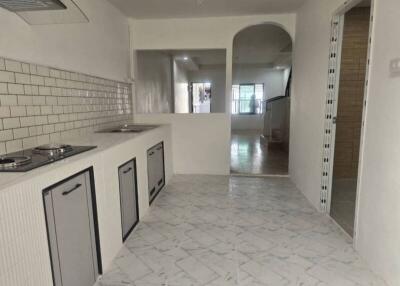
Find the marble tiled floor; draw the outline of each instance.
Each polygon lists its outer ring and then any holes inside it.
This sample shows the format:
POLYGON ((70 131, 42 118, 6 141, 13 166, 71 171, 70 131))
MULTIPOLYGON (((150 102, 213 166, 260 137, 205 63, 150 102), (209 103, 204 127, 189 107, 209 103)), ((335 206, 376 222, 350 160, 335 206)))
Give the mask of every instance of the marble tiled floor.
POLYGON ((278 149, 268 149, 267 146, 260 142, 260 134, 252 132, 236 132, 232 134, 231 141, 231 173, 236 174, 270 175, 288 175, 288 153, 278 149))
POLYGON ((352 179, 345 179, 333 178, 332 193, 330 216, 351 236, 353 236, 354 229, 355 211, 356 200, 357 180, 356 178, 352 179))
POLYGON ((339 230, 330 218, 315 211, 303 196, 287 178, 255 178, 216 176, 175 176, 167 187, 159 196, 148 213, 131 235, 111 267, 97 283, 101 286, 167 286, 234 286, 259 286, 263 285, 280 286, 346 286, 365 285, 384 286, 384 282, 374 275, 362 261, 352 247, 351 240, 339 230))

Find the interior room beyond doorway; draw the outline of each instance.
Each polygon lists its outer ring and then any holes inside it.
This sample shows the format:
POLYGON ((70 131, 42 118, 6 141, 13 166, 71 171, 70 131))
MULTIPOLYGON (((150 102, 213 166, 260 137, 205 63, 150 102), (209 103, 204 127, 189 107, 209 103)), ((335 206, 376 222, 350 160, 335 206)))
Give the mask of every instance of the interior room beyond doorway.
POLYGON ((231 116, 231 173, 245 175, 288 175, 289 130, 290 116, 290 92, 292 49, 292 40, 288 33, 278 26, 267 24, 263 24, 250 27, 243 30, 236 35, 233 46, 233 66, 231 116))

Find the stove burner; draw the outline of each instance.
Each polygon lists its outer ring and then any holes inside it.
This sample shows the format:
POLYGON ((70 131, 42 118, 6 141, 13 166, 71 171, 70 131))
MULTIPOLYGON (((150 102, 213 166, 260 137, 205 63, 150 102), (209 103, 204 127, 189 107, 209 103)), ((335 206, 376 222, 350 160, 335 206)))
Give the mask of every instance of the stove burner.
POLYGON ((42 145, 37 147, 33 149, 33 152, 37 154, 42 154, 51 156, 60 155, 68 152, 73 151, 73 149, 70 145, 60 144, 45 144, 47 145, 42 145))
POLYGON ((31 157, 25 156, 5 156, 1 157, 0 155, 0 169, 4 169, 15 168, 19 166, 27 164, 31 162, 31 157))

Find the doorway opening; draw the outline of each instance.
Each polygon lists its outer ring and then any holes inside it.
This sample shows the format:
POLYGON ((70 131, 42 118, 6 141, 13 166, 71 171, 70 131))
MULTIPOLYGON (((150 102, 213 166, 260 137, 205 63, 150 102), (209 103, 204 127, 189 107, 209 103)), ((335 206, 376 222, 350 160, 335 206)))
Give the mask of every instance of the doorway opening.
POLYGON ((289 133, 290 113, 290 89, 292 57, 292 40, 289 34, 279 26, 271 24, 261 24, 249 27, 241 31, 235 36, 233 44, 233 65, 231 115, 231 174, 238 175, 251 175, 262 176, 279 175, 288 176, 289 133))
POLYGON ((330 176, 330 204, 328 210, 331 216, 342 228, 348 234, 353 237, 356 212, 358 170, 360 158, 360 150, 362 142, 362 135, 366 80, 368 71, 368 60, 370 36, 371 10, 371 0, 360 1, 352 8, 343 12, 337 20, 339 26, 337 54, 337 61, 335 71, 337 78, 334 83, 334 97, 332 101, 332 117, 327 119, 332 120, 330 144, 325 142, 325 147, 332 145, 330 171, 324 174, 330 176))
POLYGON ((196 82, 192 82, 190 86, 190 91, 191 109, 191 113, 211 113, 211 83, 209 82, 202 82, 200 83, 196 82))

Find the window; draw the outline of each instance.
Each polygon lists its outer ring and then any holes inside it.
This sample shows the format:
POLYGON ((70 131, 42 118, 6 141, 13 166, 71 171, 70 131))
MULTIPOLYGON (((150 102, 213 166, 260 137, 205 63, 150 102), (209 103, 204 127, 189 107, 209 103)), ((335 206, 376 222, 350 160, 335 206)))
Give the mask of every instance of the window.
POLYGON ((238 85, 232 85, 232 114, 262 114, 263 112, 264 84, 242 84, 238 85))

